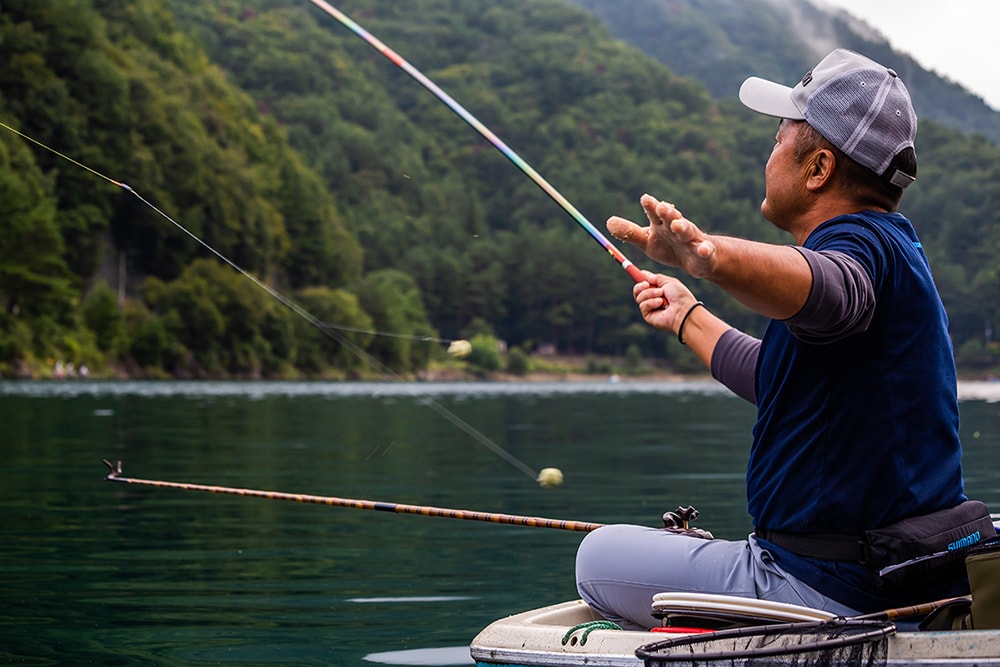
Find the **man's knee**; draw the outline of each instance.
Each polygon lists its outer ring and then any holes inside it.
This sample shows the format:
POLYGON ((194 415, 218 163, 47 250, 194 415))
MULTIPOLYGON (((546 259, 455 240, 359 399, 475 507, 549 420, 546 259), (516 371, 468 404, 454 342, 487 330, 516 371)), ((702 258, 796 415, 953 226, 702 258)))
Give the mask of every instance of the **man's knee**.
POLYGON ((613 531, 605 532, 609 527, 603 527, 587 534, 579 545, 576 556, 576 569, 577 581, 589 579, 595 572, 605 570, 607 566, 608 548, 614 545, 608 543, 614 541, 607 539, 613 531))

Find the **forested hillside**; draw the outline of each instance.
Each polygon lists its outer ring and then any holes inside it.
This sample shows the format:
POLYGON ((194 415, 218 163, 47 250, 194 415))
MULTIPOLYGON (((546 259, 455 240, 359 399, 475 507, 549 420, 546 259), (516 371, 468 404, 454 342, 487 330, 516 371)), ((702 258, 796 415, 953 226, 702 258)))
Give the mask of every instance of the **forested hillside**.
MULTIPOLYGON (((366 372, 340 335, 398 374, 421 369, 442 347, 415 338, 495 337, 530 351, 542 343, 576 354, 622 354, 627 347, 682 365, 690 359, 637 318, 628 277, 545 193, 420 85, 310 3, 268 0, 5 0, 0 17, 0 121, 130 187, 176 221, 176 226, 127 190, 0 128, 0 296, 0 369, 5 375, 43 372, 57 359, 152 376, 336 377, 366 372), (196 241, 193 236, 303 308, 314 323, 337 327, 329 338, 196 241)), ((788 242, 759 216, 763 169, 775 126, 729 101, 715 102, 705 87, 612 38, 597 19, 562 0, 515 0, 487 6, 466 0, 350 0, 337 5, 428 75, 508 143, 600 228, 609 214, 641 215, 636 200, 645 191, 672 200, 707 230, 788 242)), ((990 365, 988 335, 997 314, 995 188, 1000 152, 992 145, 926 122, 919 138, 920 178, 903 203, 922 233, 953 320, 953 334, 965 365, 990 365)), ((755 331, 761 323, 707 284, 691 286, 731 322, 755 331)))
POLYGON ((893 50, 876 26, 869 25, 821 2, 802 0, 640 0, 566 0, 586 9, 605 23, 613 35, 671 67, 676 73, 698 79, 718 98, 733 97, 746 77, 754 75, 792 84, 810 66, 835 47, 849 48, 892 66, 906 82, 919 117, 968 134, 979 133, 1000 145, 1000 113, 959 85, 923 69, 911 56, 893 50))

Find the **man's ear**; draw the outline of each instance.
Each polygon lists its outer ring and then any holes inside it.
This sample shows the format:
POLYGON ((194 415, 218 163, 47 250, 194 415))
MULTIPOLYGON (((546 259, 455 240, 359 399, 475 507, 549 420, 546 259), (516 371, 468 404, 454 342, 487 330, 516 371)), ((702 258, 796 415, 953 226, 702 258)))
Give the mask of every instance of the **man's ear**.
POLYGON ((820 147, 804 162, 806 186, 810 191, 819 191, 830 184, 837 166, 836 157, 832 151, 820 147))

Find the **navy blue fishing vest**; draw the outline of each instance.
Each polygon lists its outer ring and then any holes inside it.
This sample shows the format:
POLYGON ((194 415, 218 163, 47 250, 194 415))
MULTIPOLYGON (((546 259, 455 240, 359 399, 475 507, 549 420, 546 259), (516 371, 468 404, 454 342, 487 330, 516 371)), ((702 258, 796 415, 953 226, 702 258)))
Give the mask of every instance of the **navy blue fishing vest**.
MULTIPOLYGON (((758 414, 747 474, 748 508, 755 525, 786 532, 856 534, 908 517, 953 506, 964 500, 955 366, 946 317, 924 253, 910 222, 903 215, 866 212, 834 218, 815 229, 805 243, 806 249, 840 251, 858 260, 870 275, 876 296, 876 310, 867 331, 826 345, 808 344, 794 338, 782 322, 772 321, 762 339, 756 376, 758 414)), ((810 561, 777 549, 781 566, 822 592, 838 584, 824 581, 833 570, 846 567, 849 579, 862 575, 846 564, 810 561)), ((859 600, 844 600, 848 593, 826 594, 857 608, 859 600)))

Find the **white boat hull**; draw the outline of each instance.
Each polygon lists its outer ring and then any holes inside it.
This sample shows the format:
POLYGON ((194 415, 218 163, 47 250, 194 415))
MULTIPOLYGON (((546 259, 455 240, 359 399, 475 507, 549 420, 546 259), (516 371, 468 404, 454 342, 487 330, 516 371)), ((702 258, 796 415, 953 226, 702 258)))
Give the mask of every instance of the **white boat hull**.
MULTIPOLYGON (((570 629, 583 623, 602 620, 583 600, 566 602, 513 615, 494 622, 478 634, 471 644, 470 651, 478 667, 563 667, 567 666, 638 667, 645 665, 635 654, 636 649, 674 636, 663 633, 600 629, 591 630, 583 642, 583 632, 573 632, 564 645, 563 641, 570 629)), ((888 638, 887 665, 969 667, 1000 666, 1000 630, 935 632, 899 631, 888 638)))

